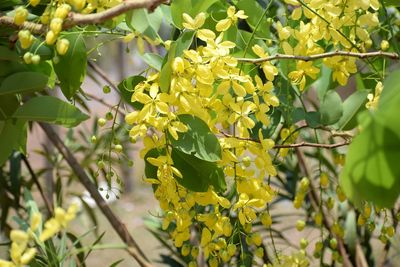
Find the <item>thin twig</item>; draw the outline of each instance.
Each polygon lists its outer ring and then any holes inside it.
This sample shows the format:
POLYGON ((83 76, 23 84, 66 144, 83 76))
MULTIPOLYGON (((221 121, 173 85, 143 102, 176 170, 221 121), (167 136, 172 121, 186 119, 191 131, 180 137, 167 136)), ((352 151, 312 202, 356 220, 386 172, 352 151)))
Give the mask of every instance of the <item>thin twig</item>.
MULTIPOLYGON (((304 142, 289 144, 276 145, 273 147, 274 149, 287 148, 309 147, 315 147, 320 148, 331 149, 348 145, 352 142, 349 140, 344 141, 339 143, 329 144, 314 143, 304 142)), ((235 138, 239 140, 248 141, 259 143, 260 143, 260 140, 256 139, 237 137, 235 137, 231 135, 224 132, 221 132, 222 135, 229 138, 235 138)))
POLYGON ((294 55, 278 54, 266 57, 253 59, 251 58, 237 58, 237 60, 241 62, 254 63, 260 63, 275 60, 296 60, 311 61, 319 59, 337 56, 341 56, 354 57, 362 59, 374 57, 387 57, 396 60, 400 59, 398 53, 392 53, 380 51, 369 52, 365 53, 361 53, 345 51, 333 51, 329 52, 318 54, 308 56, 298 55, 294 55))
POLYGON ((44 192, 41 185, 40 184, 37 177, 30 164, 28 160, 24 154, 21 154, 21 157, 25 164, 31 176, 33 181, 37 187, 40 194, 42 198, 50 216, 53 215, 54 212, 53 207, 48 199, 44 193, 44 192))
POLYGON ((89 193, 110 223, 121 239, 124 242, 128 245, 128 253, 143 267, 151 267, 152 265, 128 231, 126 227, 110 208, 98 191, 97 187, 93 183, 79 163, 70 150, 66 147, 64 143, 50 125, 43 123, 38 123, 46 134, 48 138, 60 152, 73 170, 79 180, 89 193))
POLYGON ((275 145, 274 148, 288 148, 307 147, 315 147, 322 148, 331 149, 343 146, 349 145, 350 143, 350 141, 346 141, 339 143, 329 144, 313 143, 303 142, 292 144, 275 145))
MULTIPOLYGON (((89 14, 83 14, 72 12, 69 13, 68 16, 63 25, 63 29, 68 29, 78 25, 99 24, 113 18, 125 13, 130 10, 145 8, 150 12, 151 12, 160 5, 168 2, 165 0, 128 0, 117 5, 102 12, 89 14)), ((33 34, 44 34, 47 30, 47 25, 37 23, 29 22, 25 22, 21 25, 16 25, 14 22, 14 18, 9 16, 0 16, 0 25, 4 25, 12 28, 21 29, 26 29, 30 30, 33 34)))

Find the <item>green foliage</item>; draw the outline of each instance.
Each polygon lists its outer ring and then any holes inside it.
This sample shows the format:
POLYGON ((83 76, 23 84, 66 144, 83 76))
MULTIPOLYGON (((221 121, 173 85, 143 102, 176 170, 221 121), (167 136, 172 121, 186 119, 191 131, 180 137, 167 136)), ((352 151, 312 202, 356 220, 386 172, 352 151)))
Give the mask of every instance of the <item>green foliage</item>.
POLYGON ((83 113, 78 109, 74 106, 55 97, 49 96, 41 96, 33 98, 28 101, 23 105, 17 109, 13 116, 15 118, 23 120, 45 122, 57 124, 62 125, 66 127, 73 127, 77 125, 83 121, 89 118, 89 116, 83 113))
POLYGON ((4 79, 0 86, 0 95, 11 94, 19 94, 32 92, 44 89, 48 82, 48 76, 37 72, 20 72, 12 74, 4 79))
POLYGON ((370 112, 366 111, 360 115, 361 132, 353 141, 350 145, 345 166, 341 174, 340 179, 342 186, 349 198, 359 205, 362 200, 372 201, 378 205, 386 207, 392 207, 400 194, 400 166, 397 161, 400 156, 400 125, 398 122, 398 115, 400 111, 400 101, 398 75, 399 71, 392 74, 387 80, 380 102, 377 112, 370 112))
POLYGON ((15 119, 5 120, 3 127, 0 130, 0 165, 4 164, 13 150, 18 150, 25 153, 26 139, 26 133, 27 135, 26 126, 26 121, 22 119, 14 120, 15 119))
POLYGON ((210 162, 215 162, 221 159, 221 149, 220 144, 217 138, 210 130, 208 126, 205 122, 198 118, 192 115, 185 114, 183 115, 178 115, 178 119, 188 127, 188 131, 183 133, 178 134, 179 138, 176 141, 172 136, 168 137, 173 147, 174 148, 186 154, 192 155, 202 160, 210 162))
POLYGON ((86 73, 87 59, 87 55, 86 46, 83 37, 81 33, 71 34, 64 36, 70 42, 70 46, 66 54, 62 56, 59 56, 59 62, 54 64, 54 69, 60 82, 61 91, 67 99, 71 99, 79 89, 85 77, 86 73))
POLYGON ((133 30, 135 30, 147 36, 153 40, 159 38, 158 32, 161 26, 162 20, 162 13, 161 8, 158 8, 153 11, 155 12, 150 13, 145 9, 139 9, 130 11, 126 13, 126 22, 129 27, 133 30))

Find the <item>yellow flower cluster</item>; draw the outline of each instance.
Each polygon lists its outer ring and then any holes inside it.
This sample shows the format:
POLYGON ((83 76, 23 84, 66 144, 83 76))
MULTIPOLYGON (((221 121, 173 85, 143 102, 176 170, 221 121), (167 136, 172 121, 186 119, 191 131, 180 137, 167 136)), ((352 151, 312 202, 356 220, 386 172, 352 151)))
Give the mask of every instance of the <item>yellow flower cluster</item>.
MULTIPOLYGON (((379 25, 378 12, 380 5, 378 0, 367 0, 363 1, 351 0, 336 0, 332 1, 314 0, 283 0, 288 4, 292 6, 291 19, 296 21, 300 21, 298 26, 294 28, 287 26, 283 27, 280 22, 276 23, 276 28, 281 42, 281 46, 284 53, 290 55, 312 55, 324 52, 323 46, 329 43, 333 46, 333 50, 342 50, 356 52, 363 52, 373 44, 370 35, 371 30, 379 25)), ((354 58, 338 56, 324 59, 324 64, 333 70, 333 80, 338 82, 341 85, 346 85, 350 74, 357 72, 354 58)), ((319 69, 314 66, 312 62, 298 61, 295 70, 288 75, 293 84, 298 84, 300 91, 304 90, 307 76, 314 80, 319 72, 319 69)))
MULTIPOLYGON (((269 153, 275 144, 272 140, 264 137, 260 131, 258 140, 249 140, 250 132, 255 127, 255 120, 260 120, 265 126, 269 124, 268 110, 279 105, 279 99, 272 93, 274 77, 278 74, 277 68, 270 63, 265 63, 262 67, 268 80, 266 83, 258 76, 252 77, 241 71, 236 60, 230 53, 236 45, 232 42, 224 40, 224 32, 241 19, 246 18, 243 11, 230 7, 227 12, 227 18, 217 23, 216 31, 222 32, 218 35, 208 29, 202 29, 206 16, 203 12, 193 18, 187 14, 183 15, 185 29, 195 31, 195 36, 203 41, 205 45, 183 51, 182 56, 175 57, 171 63, 172 72, 169 92, 162 92, 160 86, 160 73, 150 74, 147 79, 136 86, 132 95, 132 101, 143 104, 143 108, 126 115, 126 123, 133 125, 130 134, 131 138, 144 138, 144 149, 140 152, 143 158, 153 147, 165 152, 162 156, 146 158, 149 163, 157 168, 157 177, 147 177, 146 181, 154 185, 154 193, 164 212, 163 229, 169 231, 176 247, 180 247, 182 255, 193 257, 188 266, 196 266, 195 258, 199 252, 199 248, 190 243, 191 232, 195 226, 200 236, 200 246, 210 266, 216 266, 222 262, 228 262, 238 251, 238 244, 233 242, 232 235, 245 231, 246 241, 250 247, 254 247, 255 254, 262 258, 261 238, 257 233, 251 233, 251 225, 258 220, 258 216, 262 213, 263 223, 268 226, 270 217, 266 209, 267 204, 271 202, 275 193, 264 179, 267 175, 276 176, 276 171, 269 153), (175 139, 188 130, 188 126, 179 121, 179 114, 191 114, 203 120, 215 135, 226 129, 235 128, 235 136, 219 138, 223 156, 218 165, 223 167, 225 177, 232 186, 234 197, 229 199, 222 194, 217 193, 211 185, 207 192, 192 192, 181 185, 175 180, 183 178, 181 172, 175 167, 172 159, 170 142, 167 137, 167 132, 175 139), (149 129, 159 133, 148 136, 149 129), (232 216, 239 218, 237 223, 233 224, 232 216)), ((259 45, 252 48, 260 56, 267 54, 259 45)))
POLYGON ((20 267, 28 265, 35 256, 38 250, 34 247, 29 247, 29 241, 43 242, 54 236, 67 227, 68 223, 75 218, 78 207, 75 205, 71 205, 66 211, 58 207, 55 210, 55 216, 44 223, 44 229, 41 229, 42 221, 41 214, 37 212, 32 214, 29 228, 25 231, 21 230, 12 230, 10 234, 11 245, 10 254, 11 261, 8 261, 0 259, 0 267, 20 267))

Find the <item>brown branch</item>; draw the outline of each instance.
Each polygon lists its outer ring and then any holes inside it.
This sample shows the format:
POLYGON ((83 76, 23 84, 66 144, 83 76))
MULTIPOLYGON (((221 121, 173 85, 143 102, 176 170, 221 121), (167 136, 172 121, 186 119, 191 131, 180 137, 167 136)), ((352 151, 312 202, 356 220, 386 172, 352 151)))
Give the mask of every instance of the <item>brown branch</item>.
POLYGON ((44 193, 44 192, 41 185, 40 184, 37 177, 30 164, 28 160, 24 154, 21 154, 22 159, 24 162, 31 176, 33 181, 37 187, 40 195, 41 195, 42 198, 47 209, 50 216, 53 215, 53 207, 50 202, 49 200, 44 193))
POLYGON ((68 163, 76 175, 79 180, 89 193, 112 226, 119 236, 128 246, 127 252, 138 262, 140 266, 145 267, 151 267, 152 265, 149 261, 133 238, 130 234, 126 227, 114 213, 99 193, 98 190, 74 156, 50 125, 43 123, 38 123, 46 134, 48 138, 60 152, 68 163))
POLYGON ((303 142, 292 144, 275 145, 274 148, 288 148, 307 147, 313 147, 322 148, 331 149, 343 146, 349 145, 350 143, 350 141, 343 141, 345 142, 331 144, 327 144, 313 143, 303 142))
POLYGON ((122 3, 104 11, 99 13, 86 14, 82 14, 76 13, 71 12, 68 17, 63 26, 64 29, 70 28, 76 25, 99 24, 113 18, 125 13, 130 10, 145 8, 152 12, 157 7, 162 4, 166 2, 166 0, 129 0, 122 3))
MULTIPOLYGON (((69 13, 68 16, 63 25, 63 29, 68 29, 78 25, 99 24, 125 13, 130 10, 145 8, 150 12, 151 12, 160 5, 169 1, 167 0, 126 0, 120 4, 99 13, 83 14, 72 12, 69 13)), ((12 28, 19 29, 26 29, 30 30, 33 34, 42 34, 46 32, 48 27, 43 24, 31 22, 25 22, 21 25, 15 25, 13 17, 2 15, 4 16, 0 16, 0 25, 4 25, 12 28)))
POLYGON ((333 51, 331 52, 317 54, 308 56, 296 55, 277 54, 275 55, 262 58, 251 59, 249 58, 237 58, 237 60, 241 62, 256 63, 260 63, 275 60, 296 60, 311 61, 319 59, 337 56, 341 56, 354 57, 362 59, 374 57, 387 57, 396 60, 400 59, 398 53, 392 53, 380 51, 371 52, 363 53, 350 52, 346 51, 333 51))
POLYGON ((3 15, 5 16, 0 16, 0 25, 2 25, 12 28, 20 30, 22 29, 26 29, 35 34, 42 34, 46 32, 47 28, 47 26, 46 25, 32 22, 24 22, 24 23, 20 25, 16 25, 14 22, 14 18, 9 16, 7 16, 3 15))
MULTIPOLYGON (((303 142, 291 144, 274 145, 276 146, 272 147, 275 149, 288 148, 309 147, 323 148, 327 149, 331 149, 348 145, 352 142, 349 140, 347 140, 340 143, 328 144, 315 143, 303 142)), ((260 143, 260 140, 256 139, 237 137, 235 137, 231 135, 221 131, 221 134, 229 138, 235 138, 239 140, 249 141, 253 142, 260 143)))

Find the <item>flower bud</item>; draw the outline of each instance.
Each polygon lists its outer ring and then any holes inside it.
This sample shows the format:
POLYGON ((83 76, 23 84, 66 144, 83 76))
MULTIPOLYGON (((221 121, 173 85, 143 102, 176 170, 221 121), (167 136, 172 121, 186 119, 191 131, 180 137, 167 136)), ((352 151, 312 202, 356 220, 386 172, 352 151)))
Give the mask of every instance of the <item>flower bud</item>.
POLYGON ((54 32, 54 34, 56 34, 57 35, 62 29, 63 20, 59 18, 53 18, 50 23, 50 30, 54 32))
POLYGON ((67 53, 69 46, 70 43, 69 42, 67 39, 62 39, 57 41, 56 49, 58 54, 61 55, 65 55, 67 53))
POLYGON ((22 25, 25 21, 29 14, 27 10, 23 7, 18 7, 15 11, 14 23, 17 25, 22 25))
POLYGON ((46 35, 46 44, 49 45, 53 45, 55 42, 57 38, 57 35, 52 31, 48 31, 46 35))

